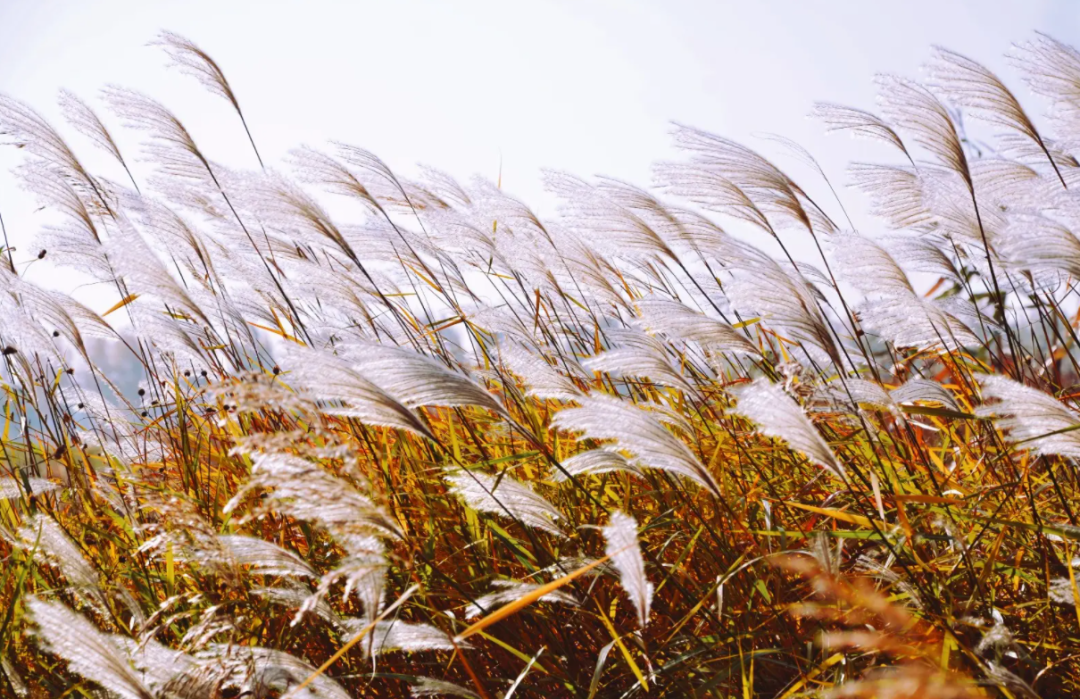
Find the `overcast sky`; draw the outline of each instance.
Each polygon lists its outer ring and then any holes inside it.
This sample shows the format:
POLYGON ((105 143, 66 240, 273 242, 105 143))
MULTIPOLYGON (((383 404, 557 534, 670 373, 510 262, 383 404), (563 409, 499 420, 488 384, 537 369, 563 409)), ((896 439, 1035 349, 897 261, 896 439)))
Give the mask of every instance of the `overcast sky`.
MULTIPOLYGON (((1023 99, 1029 95, 1002 56, 1009 46, 1041 29, 1068 43, 1080 44, 1080 13, 1074 2, 803 2, 576 1, 534 0, 528 2, 242 1, 0 0, 0 91, 26 101, 60 124, 56 95, 61 87, 96 100, 98 89, 112 82, 143 90, 170 106, 186 123, 205 153, 232 166, 255 167, 255 162, 229 105, 174 69, 168 71, 162 50, 145 45, 163 28, 186 35, 216 58, 235 89, 260 149, 272 166, 298 144, 319 145, 332 138, 366 147, 407 175, 418 162, 435 166, 465 180, 475 173, 495 179, 502 164, 504 188, 545 209, 540 168, 566 169, 580 175, 603 174, 648 184, 652 162, 675 156, 666 131, 674 119, 776 151, 754 137, 763 132, 781 133, 808 147, 841 182, 846 161, 881 157, 879 146, 822 135, 820 125, 804 117, 815 99, 873 108, 875 72, 917 76, 932 44, 941 44, 980 60, 1001 74, 1023 99)), ((24 260, 41 217, 8 173, 19 157, 10 149, 0 150, 0 209, 24 260)), ((108 176, 121 178, 114 165, 90 155, 90 145, 73 133, 70 141, 108 176)), ((134 156, 134 137, 121 141, 134 156)))

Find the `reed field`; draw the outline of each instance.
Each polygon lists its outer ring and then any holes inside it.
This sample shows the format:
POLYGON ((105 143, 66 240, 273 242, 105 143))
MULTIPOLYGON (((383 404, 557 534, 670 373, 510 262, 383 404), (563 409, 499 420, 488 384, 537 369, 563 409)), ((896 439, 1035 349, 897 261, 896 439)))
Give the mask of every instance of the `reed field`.
POLYGON ((340 142, 299 147, 281 162, 263 162, 256 116, 211 56, 186 38, 165 32, 155 41, 177 67, 219 96, 220 118, 251 151, 248 171, 220 165, 184 128, 184 113, 120 86, 87 96, 60 93, 66 124, 52 124, 14 96, 0 96, 0 140, 22 153, 13 174, 49 221, 2 250, 0 306, 3 401, 0 468, 0 696, 145 699, 416 697, 884 697, 1048 697, 1080 695, 1080 389, 1080 159, 1080 52, 1040 33, 1009 47, 1010 87, 977 61, 937 47, 919 80, 880 75, 878 105, 813 104, 811 114, 839 148, 856 136, 868 161, 828 173, 800 145, 778 138, 749 147, 685 124, 671 127, 677 156, 656 165, 651 183, 544 172, 559 209, 542 216, 491 180, 460 181, 436 169, 400 177, 371 151, 340 142), (101 308, 28 279, 33 264, 76 271, 112 299, 101 308), (113 161, 91 173, 78 155, 96 148, 113 161), (130 128, 143 147, 118 146, 130 128))

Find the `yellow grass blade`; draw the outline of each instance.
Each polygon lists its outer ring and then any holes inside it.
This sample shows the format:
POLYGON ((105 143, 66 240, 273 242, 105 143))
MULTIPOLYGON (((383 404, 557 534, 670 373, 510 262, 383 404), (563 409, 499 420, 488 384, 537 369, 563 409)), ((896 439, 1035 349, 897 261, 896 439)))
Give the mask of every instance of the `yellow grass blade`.
POLYGON ((102 314, 103 318, 131 303, 136 300, 140 295, 133 293, 125 297, 120 301, 102 314))

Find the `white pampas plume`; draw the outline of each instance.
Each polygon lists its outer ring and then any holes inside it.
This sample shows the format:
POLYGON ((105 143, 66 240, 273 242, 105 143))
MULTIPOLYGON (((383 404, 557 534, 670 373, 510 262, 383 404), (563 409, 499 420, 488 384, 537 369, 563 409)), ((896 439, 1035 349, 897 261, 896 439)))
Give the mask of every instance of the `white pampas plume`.
POLYGON ((997 427, 1003 431, 1007 431, 1006 440, 1014 444, 1020 444, 1037 454, 1080 457, 1080 415, 1068 408, 1055 398, 1043 392, 1000 376, 980 375, 975 377, 982 388, 983 399, 997 399, 995 404, 979 406, 975 411, 977 416, 993 418, 997 427))
MULTIPOLYGON (((0 478, 0 500, 7 500, 21 498, 24 485, 20 479, 10 478, 0 478)), ((30 487, 30 491, 29 495, 37 495, 59 489, 58 485, 42 478, 32 477, 28 477, 27 482, 30 487)))
MULTIPOLYGON (((509 580, 494 580, 491 585, 498 589, 475 599, 467 608, 465 614, 467 618, 478 616, 502 606, 540 588, 541 584, 509 580)), ((580 602, 567 592, 560 590, 555 590, 538 598, 538 602, 556 603, 579 607, 580 602)))
POLYGON ((838 476, 843 477, 844 470, 797 402, 778 386, 765 379, 758 379, 752 383, 731 391, 737 397, 737 405, 732 411, 756 423, 763 434, 781 439, 815 463, 838 476))
POLYGON ((666 345, 659 340, 636 330, 611 329, 607 331, 608 337, 615 346, 582 362, 582 366, 588 370, 602 372, 617 376, 637 376, 646 377, 658 384, 674 387, 690 393, 695 393, 694 388, 680 373, 666 353, 666 345))
MULTIPOLYGON (((637 464, 628 460, 616 452, 608 449, 596 449, 579 453, 560 462, 564 470, 569 474, 573 476, 621 471, 640 473, 640 469, 637 464)), ((552 475, 553 480, 561 482, 569 479, 560 471, 555 471, 552 475)))
POLYGON ((217 539, 238 564, 251 566, 251 573, 271 576, 316 577, 316 572, 295 553, 288 551, 273 543, 259 538, 239 535, 219 535, 217 539))
POLYGON ((452 371, 436 361, 409 350, 374 344, 364 344, 349 347, 345 350, 346 356, 352 365, 365 377, 406 406, 411 408, 428 405, 441 406, 455 406, 472 405, 489 409, 503 415, 504 410, 489 392, 469 377, 452 371))
POLYGON ((632 517, 617 510, 611 515, 608 525, 603 528, 603 534, 606 541, 605 553, 609 556, 613 565, 619 574, 621 586, 627 594, 637 611, 639 624, 643 629, 647 624, 655 586, 646 579, 644 563, 637 534, 637 521, 632 517))
MULTIPOLYGON (((428 623, 394 620, 392 621, 379 621, 370 632, 369 640, 361 642, 365 654, 369 651, 375 656, 395 650, 400 650, 406 653, 420 653, 424 650, 454 650, 454 643, 446 632, 428 623)), ((371 622, 366 618, 349 617, 340 621, 353 636, 371 622)))
POLYGON ((693 480, 719 497, 720 491, 714 479, 687 446, 662 424, 660 420, 642 409, 611 396, 600 394, 591 394, 581 399, 581 407, 564 409, 555 416, 552 425, 559 429, 581 432, 588 438, 602 440, 615 440, 619 448, 633 454, 642 466, 662 469, 693 480))
POLYGON ((651 333, 662 333, 673 339, 695 342, 704 348, 725 353, 743 354, 759 356, 761 352, 730 325, 693 310, 680 302, 655 296, 649 296, 637 301, 640 323, 645 330, 651 333))
POLYGON ((566 536, 554 523, 563 517, 554 506, 526 485, 507 476, 498 477, 476 471, 465 471, 458 470, 447 473, 446 477, 451 485, 451 491, 458 496, 474 510, 516 518, 526 525, 538 528, 560 537, 566 536))
POLYGON ((409 410, 386 392, 333 355, 305 348, 290 347, 282 365, 290 371, 286 378, 313 399, 324 401, 342 402, 341 406, 334 404, 323 405, 320 409, 324 414, 354 417, 367 424, 405 429, 433 439, 427 427, 409 410))
POLYGON ((409 687, 412 698, 417 699, 424 697, 449 696, 462 697, 466 699, 479 699, 479 695, 468 689, 447 681, 426 677, 418 677, 416 683, 409 687))
POLYGON ((906 383, 888 392, 891 398, 897 404, 911 403, 916 401, 935 402, 953 410, 959 410, 959 407, 952 395, 939 383, 925 379, 909 379, 906 383))
POLYGON ((809 115, 825 123, 827 133, 836 132, 846 132, 855 136, 874 140, 894 146, 910 158, 902 140, 892 127, 872 113, 838 104, 817 102, 809 115))
POLYGON ((508 341, 500 345, 499 354, 504 365, 512 372, 523 379, 527 387, 525 392, 527 396, 537 397, 542 399, 575 400, 580 397, 581 392, 570 378, 561 373, 543 357, 526 349, 518 343, 508 341))
POLYGON ((94 568, 83 556, 79 549, 56 521, 46 515, 38 514, 18 531, 21 547, 34 550, 37 557, 58 568, 71 585, 82 592, 89 593, 96 598, 100 594, 98 573, 94 568))
POLYGON ((145 687, 120 651, 107 636, 99 631, 81 615, 73 612, 61 603, 44 601, 30 596, 28 603, 30 615, 37 627, 37 635, 46 649, 67 661, 70 670, 124 699, 154 699, 153 694, 145 687))

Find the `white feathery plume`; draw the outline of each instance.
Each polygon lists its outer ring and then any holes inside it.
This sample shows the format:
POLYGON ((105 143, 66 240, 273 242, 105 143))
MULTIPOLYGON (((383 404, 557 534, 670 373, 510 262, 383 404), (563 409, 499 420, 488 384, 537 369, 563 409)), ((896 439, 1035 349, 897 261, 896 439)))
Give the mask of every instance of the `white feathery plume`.
POLYGON ((830 399, 847 406, 852 398, 857 403, 897 411, 902 404, 918 401, 938 403, 954 410, 958 410, 958 406, 950 393, 942 386, 936 382, 924 379, 912 379, 891 390, 887 390, 876 382, 861 379, 847 378, 845 382, 846 388, 835 384, 830 385, 826 392, 830 399))
POLYGON ((695 393, 695 389, 682 375, 667 355, 665 343, 640 331, 625 329, 611 329, 606 332, 609 339, 615 346, 583 361, 582 366, 587 370, 607 373, 617 376, 639 376, 646 377, 659 384, 674 387, 690 393, 695 393))
MULTIPOLYGON (((430 651, 450 651, 455 649, 454 643, 447 633, 430 624, 397 620, 378 622, 370 632, 370 642, 361 642, 364 651, 376 656, 388 652, 399 651, 408 653, 430 651)), ((364 619, 346 619, 345 622, 357 632, 370 622, 364 619)))
POLYGON ((362 375, 407 407, 412 408, 428 405, 441 406, 456 406, 471 405, 486 408, 500 414, 505 414, 503 408, 490 393, 469 377, 451 370, 434 360, 409 350, 374 344, 352 344, 345 349, 346 358, 362 375))
MULTIPOLYGON (((520 598, 542 586, 540 584, 511 580, 495 580, 490 584, 498 589, 475 599, 467 608, 465 614, 466 618, 479 616, 520 598)), ((579 606, 580 602, 570 594, 562 590, 555 590, 540 597, 537 601, 542 602, 563 604, 571 606, 579 606)))
POLYGON ((832 241, 832 257, 837 274, 846 282, 862 293, 889 298, 908 298, 916 295, 907 275, 894 258, 878 243, 862 235, 850 233, 834 237, 832 241))
MULTIPOLYGON (((965 108, 965 112, 996 125, 1010 129, 1031 140, 1041 149, 1047 150, 1041 137, 1017 99, 995 74, 978 62, 937 45, 934 49, 934 59, 930 65, 932 86, 944 94, 946 99, 958 106, 965 108)), ((1046 152, 1047 159, 1054 163, 1050 153, 1046 152)))
POLYGON ((896 404, 903 404, 917 401, 928 402, 935 402, 953 410, 959 410, 959 406, 950 392, 940 384, 932 380, 914 378, 907 381, 889 392, 890 397, 896 404))
POLYGON ((451 485, 451 492, 460 497, 467 506, 478 511, 516 518, 526 525, 541 529, 559 537, 567 536, 555 524, 563 518, 560 512, 548 501, 536 493, 527 485, 508 476, 497 477, 482 472, 455 470, 447 473, 446 478, 451 485))
POLYGON ((892 127, 874 114, 859 109, 831 103, 817 102, 809 115, 825 123, 827 132, 846 132, 856 136, 874 140, 894 146, 907 156, 908 154, 902 140, 892 127))
POLYGON ((1008 433, 1005 439, 1014 444, 1019 444, 1039 455, 1059 455, 1080 458, 1080 416, 1051 395, 1000 376, 979 374, 976 378, 981 387, 983 398, 998 401, 993 404, 986 404, 976 408, 976 415, 993 419, 999 429, 1008 433))
POLYGON ((509 341, 499 344, 499 356, 504 365, 512 372, 523 379, 526 385, 525 395, 544 399, 567 400, 576 400, 582 393, 570 378, 562 373, 544 357, 528 350, 518 343, 509 341))
POLYGON ((725 283, 725 291, 735 308, 746 314, 760 314, 767 324, 782 332, 789 338, 819 351, 839 365, 840 356, 815 295, 801 274, 791 274, 765 253, 746 243, 732 239, 722 249, 720 258, 733 272, 733 278, 725 283))
POLYGON ((286 550, 274 543, 254 537, 238 535, 220 535, 216 538, 238 564, 250 566, 252 574, 275 576, 316 577, 316 572, 296 554, 286 550))
POLYGON ((1050 275, 1059 278, 1062 274, 1074 277, 1080 276, 1080 241, 1070 229, 1055 220, 1037 214, 1013 213, 1009 218, 1009 224, 1003 229, 995 247, 997 252, 1009 268, 1029 271, 1038 276, 1050 275))
POLYGON ((354 417, 367 424, 408 430, 430 438, 430 432, 417 416, 382 389, 354 370, 344 361, 326 352, 290 346, 282 363, 283 367, 290 371, 286 378, 298 385, 308 397, 323 401, 341 401, 342 405, 323 404, 319 409, 326 414, 354 417))
MULTIPOLYGON (((672 132, 679 147, 691 151, 699 173, 710 174, 727 179, 750 200, 756 208, 777 220, 793 224, 810 232, 833 233, 838 229, 824 212, 817 207, 800 187, 769 161, 753 150, 729 139, 688 126, 675 124, 672 132)), ((772 225, 765 225, 766 230, 774 234, 772 225)), ((699 183, 698 192, 709 187, 702 188, 699 183)))
MULTIPOLYGON (((316 668, 305 661, 283 651, 255 646, 213 644, 201 655, 218 664, 228 673, 224 680, 224 686, 240 690, 241 694, 250 694, 256 696, 267 696, 274 691, 282 693, 316 674, 316 668)), ((289 695, 296 699, 351 699, 351 695, 334 680, 324 674, 318 674, 300 695, 294 692, 289 695)))
POLYGON ((844 470, 798 403, 779 386, 763 378, 731 391, 737 399, 737 405, 731 411, 750 420, 758 425, 762 433, 785 441, 794 449, 804 454, 813 462, 839 477, 843 477, 844 470))
POLYGON ((947 110, 937 98, 923 86, 911 80, 892 75, 879 75, 877 81, 880 89, 879 98, 885 116, 902 131, 910 133, 913 140, 934 156, 936 161, 961 176, 970 186, 971 180, 967 161, 958 132, 947 110))
POLYGON ((637 522, 633 517, 616 510, 611 516, 608 525, 603 528, 603 534, 606 541, 605 553, 609 556, 612 564, 619 573, 620 583, 637 611, 639 625, 643 628, 647 625, 655 586, 647 579, 637 531, 637 522))
POLYGON ((565 172, 547 171, 544 177, 546 188, 563 199, 562 210, 573 226, 582 230, 593 247, 607 254, 635 259, 676 258, 675 254, 663 239, 638 215, 607 197, 594 185, 565 172))
POLYGON ((106 635, 102 633, 81 615, 74 612, 61 603, 44 601, 31 596, 27 601, 30 615, 37 627, 37 634, 46 649, 67 661, 70 670, 124 699, 155 699, 153 695, 141 681, 121 652, 106 635))
POLYGON ((584 433, 586 438, 602 440, 614 440, 619 448, 633 455, 640 466, 661 469, 693 480, 718 497, 720 492, 715 480, 684 442, 663 426, 661 420, 642 409, 613 396, 591 394, 581 399, 581 407, 562 409, 555 417, 551 425, 556 428, 584 433))
POLYGON ((1023 72, 1026 82, 1035 93, 1050 99, 1053 104, 1051 115, 1061 134, 1073 142, 1080 136, 1080 79, 1080 51, 1039 31, 1033 40, 1016 46, 1010 57, 1023 72))
POLYGON ((257 508, 256 512, 271 509, 298 519, 321 523, 337 535, 357 526, 395 536, 401 535, 394 521, 371 500, 342 479, 326 471, 314 462, 293 455, 277 453, 259 453, 252 456, 251 480, 225 505, 225 512, 233 511, 253 489, 262 488, 270 491, 257 508))
POLYGON ((126 168, 126 163, 117 145, 108 129, 89 105, 75 94, 68 90, 61 90, 59 103, 65 118, 70 125, 89 139, 97 146, 111 155, 126 168))
POLYGON ((920 349, 938 348, 953 349, 979 345, 979 340, 966 325, 942 308, 941 304, 920 297, 906 298, 893 297, 889 299, 871 300, 861 307, 859 313, 864 325, 898 347, 912 347, 920 349))
MULTIPOLYGON (((628 460, 613 450, 603 449, 596 449, 582 452, 561 461, 564 470, 572 476, 599 474, 601 473, 622 471, 640 474, 640 469, 637 464, 628 460)), ((560 471, 555 471, 552 476, 553 480, 560 482, 568 480, 567 476, 560 471)))
POLYGON ((473 691, 448 681, 427 677, 417 677, 415 683, 409 686, 411 696, 415 699, 442 696, 454 696, 466 699, 480 699, 479 695, 473 691))
POLYGON ((67 580, 75 589, 97 597, 100 593, 98 573, 84 557, 78 548, 55 520, 43 514, 37 514, 18 530, 21 548, 34 550, 37 557, 57 567, 67 580))
MULTIPOLYGON (((23 493, 24 484, 20 478, 0 478, 0 500, 8 500, 21 498, 23 493)), ((60 486, 52 482, 42 478, 34 477, 28 477, 26 480, 30 488, 30 496, 37 495, 58 489, 60 486)))

